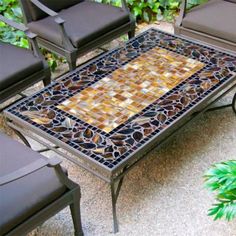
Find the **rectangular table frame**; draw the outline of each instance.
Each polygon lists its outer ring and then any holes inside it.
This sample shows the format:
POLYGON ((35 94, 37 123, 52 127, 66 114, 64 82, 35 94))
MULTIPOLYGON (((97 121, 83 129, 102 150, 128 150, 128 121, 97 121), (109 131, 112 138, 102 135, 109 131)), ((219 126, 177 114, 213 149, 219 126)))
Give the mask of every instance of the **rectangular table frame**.
MULTIPOLYGON (((113 225, 114 233, 118 232, 118 223, 116 211, 116 206, 118 198, 123 181, 125 175, 142 160, 147 156, 146 154, 154 148, 159 146, 167 140, 167 139, 192 120, 200 116, 204 112, 209 109, 210 106, 229 92, 236 88, 236 73, 229 80, 221 85, 216 89, 203 98, 200 102, 196 102, 194 106, 177 118, 169 127, 152 138, 146 143, 144 147, 139 148, 128 157, 122 161, 114 168, 110 169, 88 157, 81 153, 79 153, 74 149, 68 145, 44 132, 30 125, 26 122, 6 111, 4 113, 6 117, 8 125, 10 126, 23 141, 26 145, 30 145, 25 137, 25 135, 35 140, 44 146, 60 155, 85 169, 106 182, 110 185, 112 203, 113 225), (45 139, 54 145, 51 145, 43 139, 45 139), (65 151, 71 154, 70 156, 64 152, 65 151)), ((235 93, 232 104, 231 104, 235 113, 236 91, 235 93)), ((190 41, 184 37, 179 37, 177 37, 190 41)), ((84 66, 90 63, 94 60, 87 62, 84 66)), ((193 43, 200 43, 193 40, 193 43)), ((100 56, 97 57, 96 60, 98 60, 100 56)))
MULTIPOLYGON (((137 151, 138 152, 134 153, 139 155, 133 155, 132 160, 134 161, 127 163, 122 163, 117 172, 111 174, 109 178, 103 175, 92 168, 79 162, 71 157, 70 157, 65 153, 57 148, 61 146, 57 142, 58 147, 54 147, 42 140, 38 137, 34 135, 30 132, 25 131, 24 126, 25 128, 25 124, 18 125, 21 120, 16 121, 15 117, 11 117, 8 113, 7 116, 7 123, 16 133, 23 141, 27 146, 30 146, 25 136, 27 136, 33 139, 49 149, 57 153, 67 159, 80 166, 106 182, 110 185, 111 197, 112 203, 113 225, 113 232, 115 233, 119 231, 117 215, 116 207, 118 198, 123 182, 124 176, 139 163, 139 162, 147 157, 147 153, 155 148, 160 146, 166 141, 181 128, 194 119, 198 117, 203 113, 209 109, 209 107, 232 90, 236 88, 236 82, 223 89, 225 91, 210 102, 203 108, 198 109, 204 105, 198 104, 189 111, 188 117, 186 117, 186 114, 178 120, 178 124, 175 123, 176 128, 172 126, 170 131, 166 130, 159 138, 155 138, 145 145, 145 150, 142 150, 142 153, 137 151)), ((71 152, 68 148, 62 148, 69 152, 74 156, 75 154, 71 152)), ((232 102, 232 106, 234 105, 236 96, 234 96, 234 101, 232 102)), ((208 98, 213 97, 212 93, 208 98)), ((33 132, 35 130, 28 130, 33 132)))

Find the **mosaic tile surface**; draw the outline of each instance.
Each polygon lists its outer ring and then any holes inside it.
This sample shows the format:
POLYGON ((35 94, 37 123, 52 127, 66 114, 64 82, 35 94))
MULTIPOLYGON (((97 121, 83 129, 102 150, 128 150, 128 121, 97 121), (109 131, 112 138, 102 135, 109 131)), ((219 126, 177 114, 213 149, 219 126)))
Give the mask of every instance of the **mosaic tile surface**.
POLYGON ((146 107, 162 96, 164 94, 172 89, 177 85, 204 67, 204 63, 195 60, 158 47, 156 47, 141 55, 127 64, 116 70, 111 74, 103 78, 91 86, 86 88, 79 93, 68 99, 57 106, 60 109, 74 115, 85 122, 102 130, 108 133, 126 121, 134 115, 140 112, 146 107))
MULTIPOLYGON (((182 116, 195 105, 203 101, 206 97, 214 92, 226 83, 236 83, 236 57, 196 43, 176 37, 176 36, 151 29, 138 36, 120 48, 114 50, 83 67, 76 70, 72 73, 68 74, 36 94, 9 108, 6 114, 7 116, 16 117, 30 126, 35 128, 35 132, 41 131, 55 139, 60 140, 75 149, 79 154, 82 153, 97 163, 111 170, 115 169, 121 161, 127 161, 138 149, 142 149, 149 140, 157 137, 181 116, 182 116), (89 90, 104 82, 108 78, 118 83, 119 80, 123 80, 128 81, 129 85, 125 92, 129 94, 130 84, 137 79, 131 76, 127 71, 129 81, 119 75, 125 75, 125 70, 131 70, 134 75, 136 70, 131 67, 147 54, 153 51, 164 49, 160 60, 163 61, 165 56, 168 55, 167 62, 163 63, 163 72, 157 72, 161 75, 165 74, 165 70, 169 72, 171 61, 177 55, 179 55, 179 59, 184 65, 190 65, 194 67, 186 73, 185 78, 177 76, 175 82, 171 81, 168 87, 168 91, 162 94, 158 88, 159 94, 155 94, 155 101, 150 103, 148 99, 142 99, 141 102, 148 100, 143 109, 133 106, 136 110, 135 111, 129 110, 135 113, 128 120, 124 119, 121 124, 114 128, 108 133, 92 124, 95 120, 88 121, 88 116, 80 119, 77 115, 73 115, 58 108, 62 104, 69 99, 77 101, 79 94, 89 90), (185 60, 186 57, 191 59, 189 64, 185 60)), ((183 73, 179 66, 174 67, 172 74, 183 73)), ((152 60, 145 60, 149 67, 153 67, 152 60)), ((148 91, 155 89, 151 80, 151 86, 148 91)), ((118 96, 119 105, 124 97, 122 94, 122 99, 118 96)), ((151 70, 145 67, 148 75, 151 70)), ((133 96, 140 91, 134 90, 133 96)), ((119 88, 115 87, 112 92, 119 88)), ((89 92, 87 97, 92 96, 89 92)), ((99 122, 103 123, 102 118, 99 122)), ((92 104, 94 101, 88 101, 92 104)))

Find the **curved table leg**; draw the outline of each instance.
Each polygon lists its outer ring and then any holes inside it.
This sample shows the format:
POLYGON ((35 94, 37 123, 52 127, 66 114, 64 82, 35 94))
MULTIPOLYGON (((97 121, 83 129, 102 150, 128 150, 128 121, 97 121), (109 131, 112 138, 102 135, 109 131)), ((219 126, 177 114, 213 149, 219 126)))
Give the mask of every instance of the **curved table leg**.
POLYGON ((116 205, 117 201, 120 191, 123 181, 124 176, 122 177, 118 180, 115 181, 110 184, 111 192, 112 206, 113 222, 113 233, 117 233, 119 230, 118 220, 117 218, 116 205))
POLYGON ((16 134, 23 142, 24 144, 30 148, 31 148, 31 146, 27 139, 26 139, 24 135, 17 130, 12 128, 13 130, 16 134))
POLYGON ((236 114, 236 94, 235 92, 232 102, 232 108, 235 114, 236 114))
POLYGON ((232 107, 233 110, 236 115, 236 94, 235 92, 233 99, 232 98, 232 103, 230 104, 228 104, 220 106, 209 108, 207 111, 206 109, 207 112, 212 111, 223 109, 228 107, 232 107))

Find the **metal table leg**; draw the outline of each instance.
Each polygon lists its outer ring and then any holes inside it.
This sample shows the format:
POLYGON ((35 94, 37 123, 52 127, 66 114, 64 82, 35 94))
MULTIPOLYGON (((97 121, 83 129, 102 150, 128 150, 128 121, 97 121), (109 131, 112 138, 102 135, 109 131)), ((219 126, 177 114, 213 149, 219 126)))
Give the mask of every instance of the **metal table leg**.
POLYGON ((236 94, 235 92, 232 102, 232 108, 235 114, 236 114, 236 94))
POLYGON ((113 222, 113 232, 116 233, 119 231, 118 221, 117 217, 116 206, 117 201, 120 191, 123 181, 124 177, 123 175, 120 179, 116 180, 115 180, 110 184, 111 192, 112 206, 113 222))
POLYGON ((228 107, 232 107, 233 110, 236 115, 236 93, 235 93, 231 104, 222 105, 222 106, 213 107, 208 109, 207 112, 209 111, 213 111, 226 108, 228 107))
MULTIPOLYGON (((16 129, 15 129, 11 126, 10 126, 11 128, 18 137, 22 140, 25 145, 32 149, 32 148, 30 144, 26 138, 21 132, 16 129)), ((35 150, 36 152, 41 153, 52 150, 53 149, 47 148, 42 148, 44 149, 36 150, 35 150)), ((59 147, 55 145, 54 147, 53 145, 53 148, 58 149, 59 147)))
POLYGON ((24 143, 24 144, 30 148, 31 148, 31 146, 27 139, 26 139, 24 135, 17 130, 11 127, 15 133, 24 143))

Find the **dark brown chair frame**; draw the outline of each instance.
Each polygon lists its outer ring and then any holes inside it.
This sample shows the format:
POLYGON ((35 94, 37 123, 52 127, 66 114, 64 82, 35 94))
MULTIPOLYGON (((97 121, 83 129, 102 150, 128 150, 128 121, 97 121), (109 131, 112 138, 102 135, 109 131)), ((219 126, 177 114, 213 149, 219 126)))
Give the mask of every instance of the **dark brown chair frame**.
POLYGON ((0 91, 0 103, 2 103, 11 97, 25 90, 25 89, 42 80, 45 86, 51 83, 51 77, 50 68, 49 68, 47 63, 40 52, 38 45, 36 41, 36 37, 37 35, 29 31, 28 28, 23 25, 12 21, 0 15, 0 21, 4 22, 10 26, 21 31, 25 32, 26 35, 30 43, 30 46, 33 54, 41 59, 43 63, 43 69, 27 77, 23 80, 19 82, 12 85, 5 89, 0 91))
MULTIPOLYGON (((236 53, 236 43, 235 43, 210 35, 191 29, 183 27, 182 23, 183 19, 187 13, 187 8, 186 10, 187 4, 187 0, 182 0, 182 2, 180 8, 180 13, 177 19, 175 24, 174 29, 175 34, 185 36, 199 40, 211 45, 218 47, 219 47, 224 50, 228 51, 232 53, 236 53)), ((211 1, 213 0, 209 0, 211 1)))
POLYGON ((43 156, 42 157, 30 164, 16 171, 4 176, 0 178, 0 186, 5 185, 9 183, 25 177, 26 176, 46 166, 51 168, 55 168, 56 173, 60 181, 66 186, 68 190, 60 197, 50 204, 45 207, 34 215, 29 218, 10 231, 4 236, 9 236, 24 235, 32 230, 57 213, 67 206, 70 206, 70 208, 74 225, 75 233, 76 236, 82 236, 83 234, 81 223, 80 212, 80 200, 81 196, 80 189, 79 185, 75 183, 68 178, 63 170, 60 165, 61 161, 56 158, 51 158, 49 159, 43 156))
MULTIPOLYGON (((76 67, 76 61, 78 57, 83 55, 92 50, 99 47, 123 34, 128 33, 129 38, 134 37, 135 33, 135 21, 130 13, 125 0, 121 0, 122 5, 122 9, 123 9, 129 13, 130 19, 129 23, 124 24, 109 32, 101 36, 78 48, 75 48, 72 44, 69 38, 66 33, 64 26, 65 20, 59 17, 58 13, 50 9, 37 0, 29 0, 36 6, 48 15, 54 17, 55 23, 59 25, 64 47, 61 47, 39 36, 37 38, 38 43, 50 51, 52 51, 66 58, 68 62, 70 70, 74 70, 76 67)), ((23 11, 24 19, 25 24, 33 20, 30 14, 26 9, 27 9, 26 3, 22 0, 20 0, 21 7, 23 11)))

